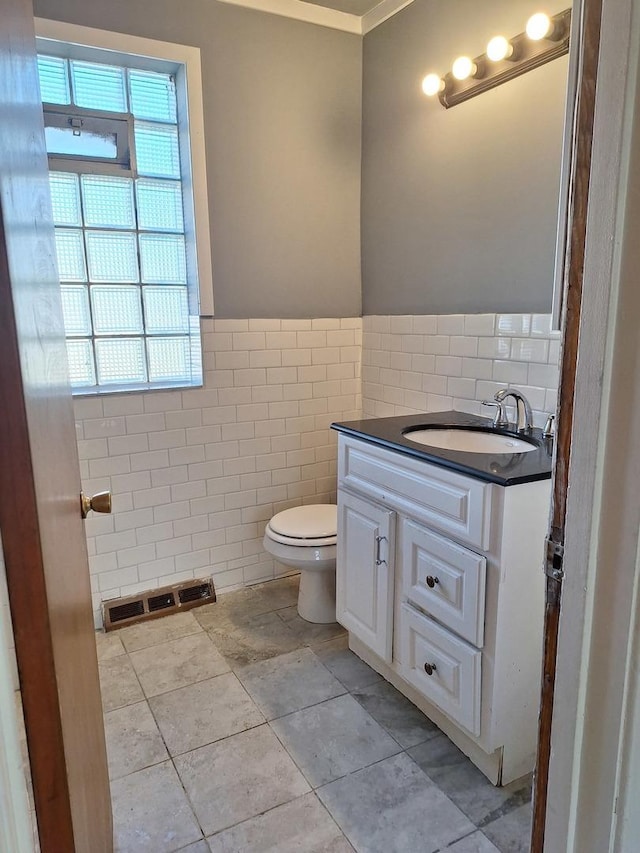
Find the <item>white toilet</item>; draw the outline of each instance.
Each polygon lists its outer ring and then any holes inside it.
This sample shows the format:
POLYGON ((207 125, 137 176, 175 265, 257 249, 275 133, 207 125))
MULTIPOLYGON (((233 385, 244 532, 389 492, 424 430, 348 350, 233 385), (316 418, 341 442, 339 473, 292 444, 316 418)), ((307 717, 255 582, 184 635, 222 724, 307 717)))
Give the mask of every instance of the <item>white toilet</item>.
POLYGON ((285 510, 273 516, 266 527, 263 543, 265 550, 281 563, 299 570, 301 574, 298 601, 298 613, 304 620, 315 623, 332 623, 336 621, 335 581, 337 526, 337 509, 336 505, 318 504, 301 506, 285 510))

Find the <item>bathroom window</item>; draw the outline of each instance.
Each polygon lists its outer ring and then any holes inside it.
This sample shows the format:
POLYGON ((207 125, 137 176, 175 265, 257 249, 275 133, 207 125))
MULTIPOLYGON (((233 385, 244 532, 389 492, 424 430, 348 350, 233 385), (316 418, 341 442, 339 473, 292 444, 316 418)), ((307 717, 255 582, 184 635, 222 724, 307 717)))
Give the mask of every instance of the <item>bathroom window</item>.
POLYGON ((187 117, 186 82, 183 65, 161 59, 100 52, 63 42, 39 42, 38 65, 45 123, 56 245, 71 383, 74 393, 85 394, 201 385, 199 258, 192 191, 194 184, 187 117))

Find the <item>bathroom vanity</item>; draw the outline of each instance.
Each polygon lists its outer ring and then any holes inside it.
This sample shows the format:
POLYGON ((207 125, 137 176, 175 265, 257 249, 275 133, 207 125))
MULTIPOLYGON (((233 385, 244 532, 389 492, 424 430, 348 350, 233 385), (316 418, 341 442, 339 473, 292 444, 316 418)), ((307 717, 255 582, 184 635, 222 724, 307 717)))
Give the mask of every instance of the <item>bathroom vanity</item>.
POLYGON ((404 694, 446 733, 495 785, 506 784, 532 770, 535 759, 540 683, 544 602, 543 558, 550 497, 551 456, 548 444, 537 430, 530 437, 536 448, 528 453, 471 453, 417 445, 406 431, 422 425, 486 430, 492 422, 458 412, 356 421, 333 425, 339 432, 338 477, 337 620, 348 629, 350 648, 404 694))

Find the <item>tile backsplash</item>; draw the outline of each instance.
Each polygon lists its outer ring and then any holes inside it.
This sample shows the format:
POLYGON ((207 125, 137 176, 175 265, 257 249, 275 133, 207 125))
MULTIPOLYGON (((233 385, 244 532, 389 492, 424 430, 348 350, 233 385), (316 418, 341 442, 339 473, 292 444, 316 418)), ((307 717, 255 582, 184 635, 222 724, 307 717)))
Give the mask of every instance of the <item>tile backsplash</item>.
POLYGON ((113 515, 88 517, 86 527, 96 623, 100 624, 100 603, 105 600, 196 577, 212 575, 219 590, 269 579, 282 570, 262 548, 264 525, 273 513, 297 504, 336 500, 336 440, 328 425, 333 421, 360 417, 361 318, 327 319, 204 320, 203 325, 203 360, 205 388, 78 398, 75 407, 83 488, 89 494, 109 488, 113 495, 113 515))
POLYGON ((267 580, 284 571, 262 548, 264 526, 273 513, 293 505, 336 500, 336 438, 329 428, 331 421, 452 409, 491 415, 480 403, 510 383, 522 389, 531 402, 536 424, 541 425, 556 404, 560 334, 550 331, 550 316, 534 314, 367 316, 363 318, 211 320, 203 321, 204 388, 80 398, 75 404, 83 486, 87 493, 112 489, 114 514, 88 518, 86 524, 96 623, 100 623, 101 601, 196 577, 212 575, 219 590, 267 580))
POLYGON ((548 414, 555 411, 559 371, 560 333, 551 331, 551 316, 546 314, 461 314, 455 315, 371 316, 363 317, 362 390, 363 416, 381 417, 451 409, 490 416, 493 412, 482 404, 482 400, 491 399, 498 389, 513 385, 522 390, 532 404, 535 425, 543 426, 548 414))

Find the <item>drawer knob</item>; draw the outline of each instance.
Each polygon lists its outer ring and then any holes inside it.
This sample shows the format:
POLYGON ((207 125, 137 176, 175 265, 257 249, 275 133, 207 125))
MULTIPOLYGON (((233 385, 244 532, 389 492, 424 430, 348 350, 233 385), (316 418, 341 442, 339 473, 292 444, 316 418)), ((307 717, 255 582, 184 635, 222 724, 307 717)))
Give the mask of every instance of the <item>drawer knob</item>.
POLYGON ((427 674, 427 675, 431 676, 435 671, 436 673, 437 668, 435 663, 433 664, 425 663, 424 665, 424 669, 427 674))
POLYGON ((434 586, 440 582, 438 577, 431 576, 427 576, 426 579, 426 583, 429 588, 434 588, 434 586))

